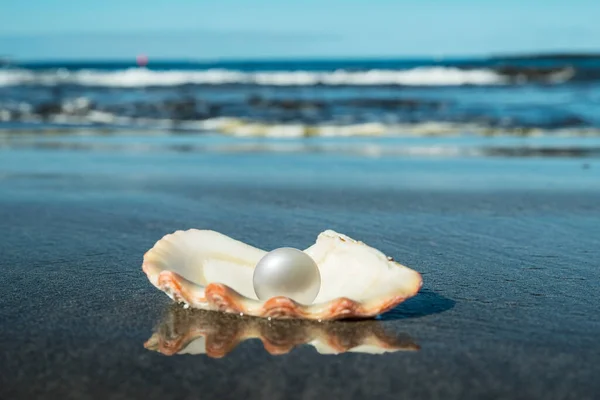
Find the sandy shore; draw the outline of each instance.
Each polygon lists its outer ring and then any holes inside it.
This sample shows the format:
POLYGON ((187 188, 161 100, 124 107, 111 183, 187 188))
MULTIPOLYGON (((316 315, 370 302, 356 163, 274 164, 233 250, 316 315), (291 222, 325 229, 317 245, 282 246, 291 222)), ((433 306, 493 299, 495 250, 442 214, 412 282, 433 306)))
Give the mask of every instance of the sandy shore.
MULTIPOLYGON (((598 293, 600 246, 600 164, 593 160, 545 159, 449 159, 373 158, 310 154, 281 155, 277 153, 241 154, 114 151, 99 149, 0 148, 0 265, 5 283, 0 300, 0 398, 130 399, 199 398, 371 398, 454 399, 477 398, 546 399, 591 399, 600 392, 598 293), (192 227, 211 228, 267 249, 285 245, 308 247, 319 232, 329 227, 369 243, 424 274, 423 292, 367 328, 354 329, 364 336, 382 330, 410 350, 376 355, 349 352, 338 355, 322 355, 312 345, 300 345, 277 357, 270 354, 259 340, 244 341, 218 359, 203 355, 166 355, 144 346, 155 333, 163 331, 173 308, 170 300, 148 283, 140 268, 142 254, 166 233, 192 227)), ((237 322, 202 321, 219 332, 237 329, 237 322)), ((353 330, 348 322, 334 329, 343 342, 353 330)), ((297 331, 283 329, 283 345, 297 331)), ((185 324, 172 333, 175 338, 187 329, 185 324)), ((227 342, 226 333, 215 335, 227 342)))

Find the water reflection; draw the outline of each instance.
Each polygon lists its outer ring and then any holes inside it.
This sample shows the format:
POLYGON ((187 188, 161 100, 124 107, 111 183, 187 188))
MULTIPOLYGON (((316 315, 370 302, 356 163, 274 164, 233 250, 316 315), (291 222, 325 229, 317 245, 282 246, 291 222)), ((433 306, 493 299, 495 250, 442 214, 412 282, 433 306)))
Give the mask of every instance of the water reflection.
POLYGON ((266 351, 273 355, 286 354, 299 345, 311 345, 321 354, 338 354, 346 352, 355 352, 373 354, 400 351, 416 351, 420 347, 407 335, 394 333, 386 329, 381 321, 344 321, 321 323, 311 321, 289 320, 267 320, 258 318, 234 316, 220 313, 198 310, 186 310, 177 305, 169 307, 166 314, 156 328, 154 334, 143 344, 146 348, 166 355, 185 354, 204 354, 214 358, 224 357, 243 341, 251 339, 260 339, 266 351))
MULTIPOLYGON (((70 135, 58 130, 58 135, 40 134, 24 134, 20 132, 0 132, 0 148, 22 150, 145 153, 164 153, 239 154, 274 153, 305 154, 332 154, 371 158, 376 157, 432 157, 455 158, 473 157, 550 158, 600 158, 600 130, 592 134, 573 134, 564 133, 563 137, 555 138, 550 136, 538 137, 534 143, 518 137, 509 138, 463 137, 435 138, 415 136, 393 136, 381 138, 353 138, 349 139, 341 138, 330 139, 326 138, 299 138, 282 140, 275 138, 239 138, 204 136, 184 136, 172 135, 168 136, 150 135, 135 137, 119 136, 117 131, 107 135, 92 130, 81 132, 73 131, 70 135)), ((458 130, 470 132, 469 126, 458 130)))

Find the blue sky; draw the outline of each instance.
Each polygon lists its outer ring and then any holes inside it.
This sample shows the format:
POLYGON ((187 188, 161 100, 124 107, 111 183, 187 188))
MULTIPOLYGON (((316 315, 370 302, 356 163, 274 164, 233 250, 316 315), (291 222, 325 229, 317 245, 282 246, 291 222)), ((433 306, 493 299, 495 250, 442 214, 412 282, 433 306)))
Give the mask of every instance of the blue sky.
POLYGON ((0 56, 9 56, 20 59, 50 59, 131 58, 140 53, 146 53, 152 58, 218 59, 227 58, 355 57, 456 56, 539 51, 600 51, 600 0, 369 0, 176 0, 168 1, 146 0, 48 0, 42 1, 0 0, 0 56))

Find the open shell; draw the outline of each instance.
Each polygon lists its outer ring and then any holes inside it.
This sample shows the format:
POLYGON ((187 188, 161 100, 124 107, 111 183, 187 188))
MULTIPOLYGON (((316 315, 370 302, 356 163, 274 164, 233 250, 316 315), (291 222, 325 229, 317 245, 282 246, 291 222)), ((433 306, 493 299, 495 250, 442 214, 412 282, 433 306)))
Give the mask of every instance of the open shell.
POLYGON ((315 244, 304 251, 315 260, 321 275, 321 289, 315 301, 308 305, 300 304, 286 297, 275 297, 263 302, 256 297, 252 280, 254 267, 266 252, 214 231, 192 229, 167 235, 157 242, 144 256, 143 269, 152 284, 176 301, 195 308, 268 318, 293 318, 323 320, 372 317, 389 310, 417 293, 423 283, 420 274, 394 261, 379 251, 365 244, 330 230, 320 233, 315 244))
POLYGON ((212 358, 221 358, 228 354, 241 343, 250 339, 260 339, 267 352, 273 355, 280 355, 288 353, 297 346, 306 345, 312 346, 321 354, 338 354, 349 352, 372 354, 380 354, 399 351, 418 351, 420 346, 407 335, 395 333, 386 329, 380 321, 342 322, 319 323, 313 321, 267 320, 249 317, 238 317, 204 310, 184 310, 179 307, 171 307, 150 338, 144 344, 145 348, 167 355, 185 354, 206 355, 212 358))

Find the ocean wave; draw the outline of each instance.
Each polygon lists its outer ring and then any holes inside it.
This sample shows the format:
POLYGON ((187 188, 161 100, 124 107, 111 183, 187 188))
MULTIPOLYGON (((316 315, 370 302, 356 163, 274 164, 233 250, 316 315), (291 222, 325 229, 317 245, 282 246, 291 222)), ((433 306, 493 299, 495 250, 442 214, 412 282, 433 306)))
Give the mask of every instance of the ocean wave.
MULTIPOLYGON (((124 131, 130 133, 140 130, 147 134, 173 132, 216 134, 234 137, 259 138, 298 138, 327 137, 331 138, 350 137, 453 137, 468 135, 491 137, 496 136, 507 136, 530 137, 540 136, 567 137, 600 137, 600 128, 591 126, 583 127, 560 127, 553 129, 519 126, 507 127, 491 126, 474 122, 453 122, 439 121, 396 123, 375 122, 342 124, 331 122, 325 122, 313 124, 301 123, 283 123, 255 121, 232 117, 219 117, 202 120, 179 121, 167 118, 133 117, 118 115, 105 111, 92 110, 82 115, 65 113, 55 114, 45 118, 32 114, 25 115, 13 124, 3 127, 0 123, 0 133, 10 131, 23 131, 36 128, 42 131, 68 130, 72 128, 86 132, 97 130, 104 132, 115 132, 124 131)), ((11 121, 10 112, 0 109, 0 121, 11 121)))
POLYGON ((53 71, 35 71, 24 69, 12 69, 0 70, 0 86, 36 85, 51 86, 66 84, 99 87, 137 88, 142 87, 166 87, 192 84, 201 85, 222 85, 231 84, 277 86, 311 86, 318 85, 341 86, 374 86, 391 85, 416 86, 502 85, 509 82, 506 77, 490 69, 472 69, 468 70, 451 67, 420 67, 406 70, 395 70, 375 69, 364 71, 355 71, 341 70, 316 72, 312 71, 287 71, 245 72, 237 70, 213 69, 191 71, 173 70, 154 70, 142 68, 135 68, 113 71, 91 70, 74 70, 60 69, 53 71))

